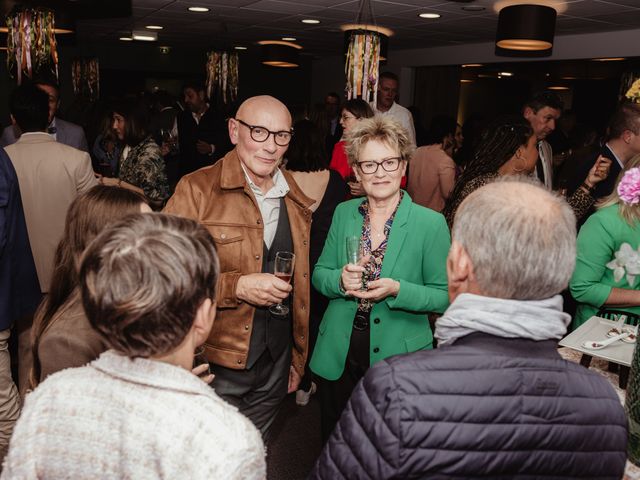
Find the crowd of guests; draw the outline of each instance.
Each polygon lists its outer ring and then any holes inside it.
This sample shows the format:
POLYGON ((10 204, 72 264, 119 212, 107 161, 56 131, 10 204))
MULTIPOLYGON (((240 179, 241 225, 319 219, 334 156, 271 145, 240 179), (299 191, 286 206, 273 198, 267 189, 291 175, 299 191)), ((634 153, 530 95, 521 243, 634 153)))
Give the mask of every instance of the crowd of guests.
POLYGON ((18 86, 11 96, 12 125, 3 132, 0 159, 3 243, 0 259, 2 323, 0 327, 0 449, 9 447, 1 478, 266 478, 264 445, 284 398, 294 392, 301 407, 318 391, 324 448, 309 478, 536 477, 621 478, 626 458, 627 418, 615 392, 603 377, 559 357, 557 341, 609 305, 640 313, 636 264, 619 253, 640 247, 640 104, 622 103, 612 117, 605 143, 586 150, 554 152, 548 140, 564 110, 559 97, 547 92, 534 95, 518 114, 496 118, 464 145, 465 128, 449 117, 436 116, 423 146, 418 146, 410 111, 396 103, 398 77, 385 72, 374 105, 355 98, 340 105, 338 95, 328 94, 322 122, 292 116, 286 105, 269 95, 247 98, 227 120, 207 101, 201 84, 185 83, 182 110, 161 91, 153 110, 142 99, 126 98, 113 102, 88 153, 82 128, 57 119, 58 87, 45 81, 18 86), (7 346, 10 333, 16 337, 17 389, 13 383, 7 346), (282 252, 294 253, 294 271, 277 271, 282 252), (578 301, 576 314, 563 307, 563 294, 578 301), (207 359, 202 366, 193 361, 197 347, 207 359), (554 192, 561 170, 566 179, 561 192, 554 192))

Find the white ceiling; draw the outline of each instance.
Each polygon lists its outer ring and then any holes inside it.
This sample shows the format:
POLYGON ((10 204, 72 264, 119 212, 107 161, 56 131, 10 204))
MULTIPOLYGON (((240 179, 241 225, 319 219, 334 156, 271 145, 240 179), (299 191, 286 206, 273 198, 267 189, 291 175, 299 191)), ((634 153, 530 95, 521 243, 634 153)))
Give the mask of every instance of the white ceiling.
MULTIPOLYGON (((294 36, 307 53, 320 56, 336 54, 342 50, 343 40, 340 25, 354 22, 358 9, 358 0, 132 0, 133 14, 130 19, 80 20, 77 31, 79 42, 118 43, 118 37, 152 24, 164 26, 158 33, 158 45, 228 48, 239 45, 255 48, 255 42, 265 39, 279 39, 284 36, 294 36), (186 10, 190 6, 203 6, 211 9, 206 13, 192 13, 186 10), (318 25, 307 25, 300 22, 304 18, 315 18, 322 22, 318 25)), ((498 16, 494 9, 495 0, 477 0, 465 3, 441 0, 371 0, 377 24, 393 29, 395 34, 390 41, 390 49, 418 48, 492 41, 495 37, 498 16), (424 12, 440 13, 441 18, 434 20, 421 19, 418 14, 424 12), (486 7, 482 12, 463 11, 462 7, 470 6, 486 7)), ((546 0, 560 6, 555 35, 575 34, 635 29, 640 23, 640 0, 546 0)), ((545 0, 531 0, 511 3, 533 3, 545 0)))

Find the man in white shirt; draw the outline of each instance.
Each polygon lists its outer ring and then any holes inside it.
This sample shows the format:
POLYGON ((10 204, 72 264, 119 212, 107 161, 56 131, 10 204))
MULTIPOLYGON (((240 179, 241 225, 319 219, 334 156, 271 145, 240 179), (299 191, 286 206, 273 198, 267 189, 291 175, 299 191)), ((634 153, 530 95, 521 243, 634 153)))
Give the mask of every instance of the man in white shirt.
POLYGON ((375 113, 385 116, 391 116, 396 120, 406 129, 411 143, 416 146, 416 139, 415 128, 412 115, 408 109, 400 105, 395 102, 399 87, 399 81, 397 76, 390 72, 382 72, 379 77, 377 96, 377 104, 375 108, 375 113))
POLYGON ((553 185, 553 154, 551 145, 544 139, 555 130, 557 121, 561 116, 563 105, 562 101, 557 94, 550 92, 542 92, 534 95, 525 105, 523 111, 523 115, 530 123, 538 142, 538 148, 539 156, 536 168, 536 174, 547 189, 551 190, 553 185))
POLYGON ((212 386, 221 397, 236 407, 255 424, 265 437, 287 392, 295 392, 303 375, 308 346, 309 295, 310 266, 308 261, 311 213, 308 207, 312 202, 299 188, 290 173, 279 168, 292 136, 291 116, 285 105, 271 96, 251 97, 240 106, 235 117, 228 120, 229 137, 235 148, 212 166, 205 167, 182 178, 164 211, 196 220, 205 226, 215 240, 222 273, 218 282, 219 314, 204 347, 215 377, 212 386), (291 252, 296 255, 291 283, 273 275, 277 252, 291 252), (289 312, 273 313, 268 307, 284 302, 290 304, 289 312))

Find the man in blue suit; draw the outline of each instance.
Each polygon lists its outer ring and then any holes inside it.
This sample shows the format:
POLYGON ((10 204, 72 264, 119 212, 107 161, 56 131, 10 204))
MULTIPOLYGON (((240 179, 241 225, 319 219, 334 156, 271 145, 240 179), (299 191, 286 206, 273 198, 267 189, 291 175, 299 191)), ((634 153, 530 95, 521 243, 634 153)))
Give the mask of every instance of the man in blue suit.
MULTIPOLYGON (((44 79, 35 80, 35 85, 49 96, 49 123, 47 131, 57 142, 88 152, 88 147, 86 137, 83 128, 78 125, 68 122, 56 117, 56 114, 60 103, 59 96, 59 86, 52 81, 44 79)), ((5 147, 16 142, 21 134, 17 125, 13 124, 5 128, 0 139, 0 146, 5 147)))
MULTIPOLYGON (((5 455, 14 425, 20 413, 20 403, 18 392, 11 376, 10 359, 8 346, 10 333, 14 323, 29 318, 35 310, 41 298, 40 290, 27 233, 18 180, 13 165, 4 149, 0 148, 0 464, 5 455)), ((22 325, 18 325, 14 332, 21 329, 22 325)))

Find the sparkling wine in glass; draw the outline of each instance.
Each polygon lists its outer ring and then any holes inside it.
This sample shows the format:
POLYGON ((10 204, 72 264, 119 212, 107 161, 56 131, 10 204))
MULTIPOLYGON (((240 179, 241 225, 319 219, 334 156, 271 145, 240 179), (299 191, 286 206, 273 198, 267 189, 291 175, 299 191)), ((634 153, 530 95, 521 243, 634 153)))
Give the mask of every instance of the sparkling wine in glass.
MULTIPOLYGON (((290 252, 277 252, 275 258, 274 275, 285 282, 289 283, 293 274, 295 259, 295 254, 290 252)), ((269 310, 273 315, 286 316, 289 312, 289 307, 282 303, 271 306, 269 310)))

